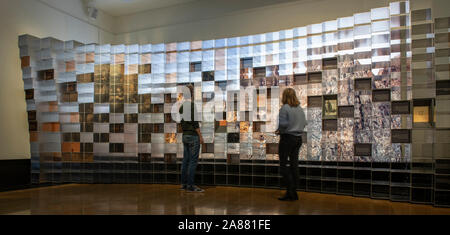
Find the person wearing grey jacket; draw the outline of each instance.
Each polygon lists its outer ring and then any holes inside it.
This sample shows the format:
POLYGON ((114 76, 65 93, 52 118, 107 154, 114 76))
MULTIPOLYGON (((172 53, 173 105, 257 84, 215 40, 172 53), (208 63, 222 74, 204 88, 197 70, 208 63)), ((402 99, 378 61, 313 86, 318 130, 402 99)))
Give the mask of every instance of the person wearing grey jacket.
POLYGON ((276 133, 280 135, 279 150, 280 168, 280 172, 282 176, 282 179, 286 185, 287 191, 285 195, 278 200, 287 201, 291 201, 298 200, 298 196, 296 191, 299 177, 298 170, 298 164, 299 150, 302 144, 302 133, 307 123, 306 120, 305 114, 295 93, 295 90, 290 87, 283 91, 282 100, 283 105, 280 110, 279 115, 279 124, 276 133), (288 164, 289 161, 289 168, 288 164))

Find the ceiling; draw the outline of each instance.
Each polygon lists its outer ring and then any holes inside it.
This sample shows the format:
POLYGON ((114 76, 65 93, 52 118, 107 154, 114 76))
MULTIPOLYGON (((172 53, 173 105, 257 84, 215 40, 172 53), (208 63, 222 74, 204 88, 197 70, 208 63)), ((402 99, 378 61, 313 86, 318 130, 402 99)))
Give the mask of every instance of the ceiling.
POLYGON ((140 12, 154 9, 167 7, 192 2, 198 0, 94 0, 96 7, 102 11, 110 15, 115 16, 119 16, 128 15, 140 12))

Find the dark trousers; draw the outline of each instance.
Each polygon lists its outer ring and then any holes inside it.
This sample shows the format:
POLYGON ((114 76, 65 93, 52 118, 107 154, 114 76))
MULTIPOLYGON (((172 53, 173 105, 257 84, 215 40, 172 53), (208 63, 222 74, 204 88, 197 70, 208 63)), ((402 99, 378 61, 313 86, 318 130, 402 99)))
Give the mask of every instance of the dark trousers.
POLYGON ((302 140, 301 136, 296 136, 287 134, 283 134, 280 136, 279 149, 280 171, 282 177, 282 181, 285 185, 287 189, 287 195, 291 197, 297 198, 297 194, 296 191, 299 177, 298 166, 299 150, 302 144, 302 140))
POLYGON ((181 183, 189 187, 194 186, 195 182, 194 183, 196 170, 199 154, 200 146, 199 137, 191 135, 184 135, 183 133, 182 139, 184 148, 184 152, 181 171, 181 183))

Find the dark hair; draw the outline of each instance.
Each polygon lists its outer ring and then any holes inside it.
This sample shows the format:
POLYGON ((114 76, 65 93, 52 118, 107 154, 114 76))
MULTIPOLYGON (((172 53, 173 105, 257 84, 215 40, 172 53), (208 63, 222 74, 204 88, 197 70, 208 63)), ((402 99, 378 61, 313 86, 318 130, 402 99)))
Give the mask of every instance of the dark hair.
MULTIPOLYGON (((194 86, 192 84, 188 84, 185 86, 189 89, 190 95, 190 97, 188 97, 193 99, 194 97, 194 86)), ((187 98, 186 96, 185 98, 187 98)))

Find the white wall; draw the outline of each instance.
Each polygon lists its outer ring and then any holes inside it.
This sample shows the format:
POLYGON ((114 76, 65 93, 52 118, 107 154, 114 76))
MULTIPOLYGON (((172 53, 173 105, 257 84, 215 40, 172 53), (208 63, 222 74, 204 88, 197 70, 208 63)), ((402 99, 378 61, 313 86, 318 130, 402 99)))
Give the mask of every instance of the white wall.
POLYGON ((76 40, 85 43, 111 43, 114 39, 114 34, 110 33, 114 25, 114 18, 100 12, 97 22, 90 20, 84 15, 82 2, 78 0, 30 0, 0 0, 0 21, 2 25, 0 29, 0 55, 2 56, 0 66, 0 160, 11 159, 25 159, 30 158, 29 136, 25 98, 20 65, 18 42, 18 36, 22 34, 30 34, 39 37, 53 37, 62 40, 76 40))
POLYGON ((213 39, 249 35, 282 30, 335 19, 352 15, 356 13, 368 11, 372 8, 388 6, 392 0, 306 0, 272 1, 264 6, 259 5, 257 0, 226 0, 199 0, 201 1, 162 9, 157 9, 133 15, 118 18, 117 27, 116 43, 151 43, 174 42, 213 39))
MULTIPOLYGON (((136 14, 118 17, 116 21, 115 35, 115 42, 128 44, 139 43, 162 43, 215 39, 256 34, 275 31, 313 24, 348 16, 358 13, 368 11, 373 8, 388 6, 390 2, 401 1, 399 0, 244 0, 200 0, 171 7, 146 11, 136 14)), ((411 9, 417 9, 432 8, 433 17, 450 17, 450 0, 410 0, 411 9)))
POLYGON ((155 28, 165 26, 202 20, 219 18, 230 13, 243 12, 246 10, 276 5, 283 3, 296 2, 305 2, 311 0, 228 0, 197 0, 182 4, 178 4, 174 6, 150 10, 130 15, 126 15, 118 18, 116 33, 120 34, 134 32, 151 28, 155 28))

